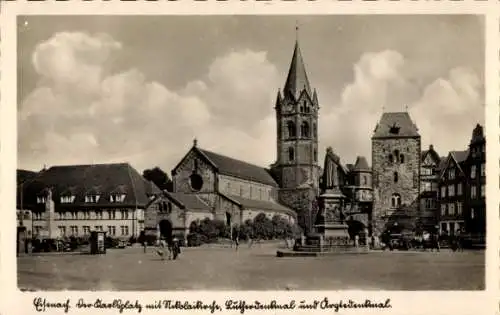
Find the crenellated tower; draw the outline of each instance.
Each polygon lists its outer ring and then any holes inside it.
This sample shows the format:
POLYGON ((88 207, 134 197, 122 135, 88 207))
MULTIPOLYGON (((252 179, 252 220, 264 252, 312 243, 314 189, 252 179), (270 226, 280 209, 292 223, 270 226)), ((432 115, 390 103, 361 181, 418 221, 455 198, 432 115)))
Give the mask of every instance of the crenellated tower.
POLYGON ((299 224, 301 216, 304 221, 302 225, 309 225, 309 219, 302 216, 302 212, 310 212, 311 205, 319 193, 319 178, 320 168, 318 164, 318 119, 319 105, 316 91, 311 88, 307 75, 299 44, 298 38, 295 44, 293 55, 286 82, 282 91, 278 91, 275 108, 277 124, 277 159, 272 168, 273 173, 279 182, 281 187, 279 196, 280 202, 296 210, 299 216, 299 224))

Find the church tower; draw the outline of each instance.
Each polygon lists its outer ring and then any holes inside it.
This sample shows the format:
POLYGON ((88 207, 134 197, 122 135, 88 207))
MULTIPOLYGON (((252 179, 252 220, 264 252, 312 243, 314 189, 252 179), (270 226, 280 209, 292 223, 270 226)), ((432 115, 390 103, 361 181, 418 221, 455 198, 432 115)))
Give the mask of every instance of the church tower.
POLYGON ((295 45, 291 63, 286 81, 283 90, 278 92, 275 108, 277 124, 277 159, 272 168, 274 174, 280 185, 279 200, 284 204, 297 211, 300 223, 306 228, 310 227, 310 218, 304 216, 310 216, 311 208, 319 192, 319 178, 320 168, 318 164, 318 116, 319 106, 316 91, 311 88, 297 38, 295 45))

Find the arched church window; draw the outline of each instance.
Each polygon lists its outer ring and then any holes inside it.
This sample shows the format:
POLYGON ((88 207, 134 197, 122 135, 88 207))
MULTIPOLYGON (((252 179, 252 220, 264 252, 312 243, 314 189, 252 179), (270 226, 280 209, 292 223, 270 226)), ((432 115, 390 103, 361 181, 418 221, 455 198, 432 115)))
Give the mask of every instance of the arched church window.
POLYGON ((394 183, 397 183, 398 181, 398 172, 394 172, 393 177, 394 175, 394 183))
POLYGON ((288 121, 287 124, 288 133, 288 137, 293 138, 291 137, 296 137, 296 127, 294 122, 292 121, 288 121))
POLYGON ((400 163, 404 163, 404 155, 402 154, 400 154, 400 163))
POLYGON ((289 161, 294 161, 295 155, 294 149, 293 147, 289 147, 288 149, 288 153, 289 161))
POLYGON ((302 121, 301 130, 301 136, 303 137, 307 137, 311 136, 308 134, 310 133, 309 129, 309 125, 305 120, 303 123, 302 121))
POLYGON ((364 174, 362 178, 363 180, 362 181, 363 185, 367 185, 367 176, 365 175, 364 174))
POLYGON ((390 163, 393 163, 394 161, 393 155, 391 154, 389 154, 388 159, 390 163))
POLYGON ((314 122, 313 127, 313 134, 316 139, 317 137, 317 126, 314 122))
POLYGON ((399 150, 395 150, 394 153, 394 157, 396 162, 399 162, 399 157, 400 153, 399 155, 399 150))
POLYGON ((317 151, 315 148, 313 154, 314 162, 317 162, 317 151))
POLYGON ((401 196, 398 194, 396 193, 391 196, 391 204, 392 208, 399 208, 401 205, 401 196))

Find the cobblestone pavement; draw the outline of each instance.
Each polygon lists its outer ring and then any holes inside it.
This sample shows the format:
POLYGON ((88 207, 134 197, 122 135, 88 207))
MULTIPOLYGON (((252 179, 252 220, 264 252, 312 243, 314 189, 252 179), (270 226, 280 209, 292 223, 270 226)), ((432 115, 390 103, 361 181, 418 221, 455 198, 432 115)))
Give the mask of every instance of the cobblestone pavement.
POLYGON ((67 254, 30 256, 18 257, 18 284, 21 289, 75 290, 272 290, 458 290, 484 290, 485 251, 470 251, 455 253, 445 250, 438 253, 424 252, 374 252, 366 254, 343 254, 325 257, 276 258, 276 246, 257 246, 250 249, 244 246, 237 251, 230 248, 185 248, 177 261, 160 260, 151 247, 146 254, 139 248, 133 248, 109 250, 107 254, 99 256, 67 254))

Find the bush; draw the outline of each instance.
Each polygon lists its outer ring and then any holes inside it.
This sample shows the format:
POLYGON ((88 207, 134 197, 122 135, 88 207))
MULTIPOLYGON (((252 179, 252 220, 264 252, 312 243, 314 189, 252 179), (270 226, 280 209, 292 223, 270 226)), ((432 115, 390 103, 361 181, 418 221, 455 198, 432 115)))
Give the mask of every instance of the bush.
POLYGON ((190 233, 187 237, 189 247, 196 247, 201 245, 206 242, 206 237, 203 235, 196 233, 190 233))
POLYGON ((109 236, 107 236, 105 240, 105 247, 108 248, 117 248, 119 246, 120 242, 121 241, 117 238, 113 238, 109 236))

